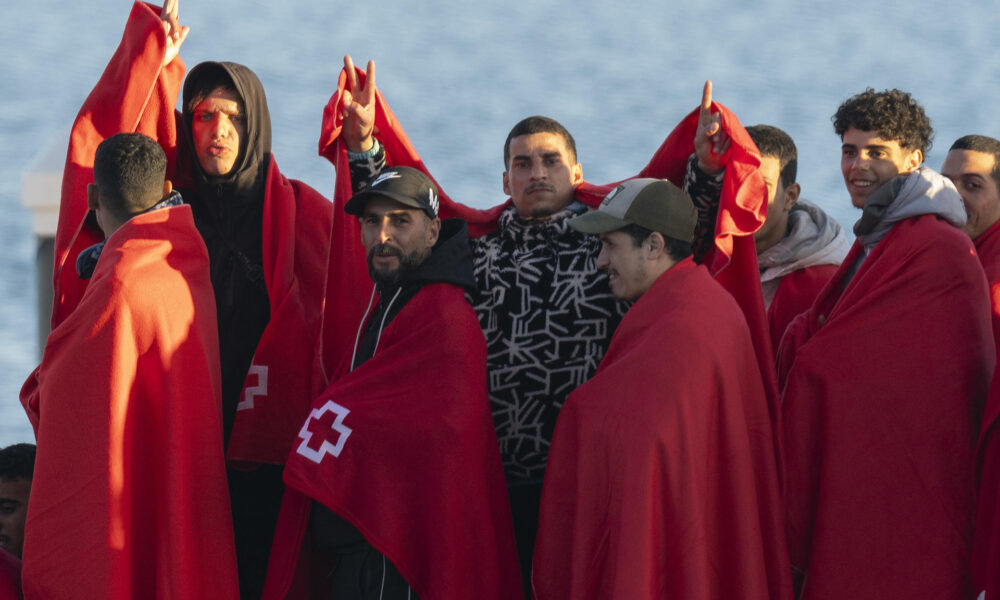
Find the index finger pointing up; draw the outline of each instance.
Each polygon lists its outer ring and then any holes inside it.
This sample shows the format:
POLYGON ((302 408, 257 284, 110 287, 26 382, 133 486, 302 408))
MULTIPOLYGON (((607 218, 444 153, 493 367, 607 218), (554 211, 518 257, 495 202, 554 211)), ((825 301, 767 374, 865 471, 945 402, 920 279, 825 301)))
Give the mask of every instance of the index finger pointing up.
POLYGON ((712 82, 707 79, 704 85, 702 98, 701 109, 704 113, 705 112, 709 111, 711 107, 712 97, 712 82))
POLYGON ((350 55, 344 55, 344 66, 348 79, 348 87, 350 91, 354 92, 357 90, 358 84, 357 77, 353 61, 350 55))

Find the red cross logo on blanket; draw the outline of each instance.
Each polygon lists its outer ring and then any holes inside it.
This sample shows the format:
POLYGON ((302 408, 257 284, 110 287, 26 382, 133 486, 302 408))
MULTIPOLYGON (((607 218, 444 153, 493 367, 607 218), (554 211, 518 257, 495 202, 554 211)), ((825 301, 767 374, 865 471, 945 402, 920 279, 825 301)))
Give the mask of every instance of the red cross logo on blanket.
POLYGON ((346 441, 352 432, 352 429, 344 425, 343 421, 350 411, 332 400, 328 400, 322 407, 313 409, 298 435, 302 440, 297 449, 298 453, 313 462, 319 464, 328 453, 338 458, 346 441), (338 433, 335 442, 331 442, 328 438, 331 431, 338 433), (313 439, 315 433, 318 443, 310 443, 313 439))

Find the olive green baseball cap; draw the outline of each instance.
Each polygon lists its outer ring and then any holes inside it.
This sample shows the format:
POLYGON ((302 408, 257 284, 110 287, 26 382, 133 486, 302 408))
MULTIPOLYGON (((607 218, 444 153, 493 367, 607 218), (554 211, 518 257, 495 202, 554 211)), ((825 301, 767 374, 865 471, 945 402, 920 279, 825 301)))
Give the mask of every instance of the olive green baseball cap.
POLYGON ((683 191, 667 180, 650 178, 638 178, 624 181, 606 196, 598 208, 571 219, 569 225, 580 232, 592 234, 606 233, 634 224, 659 233, 667 237, 690 243, 693 239, 695 226, 697 222, 697 212, 689 196, 683 191))

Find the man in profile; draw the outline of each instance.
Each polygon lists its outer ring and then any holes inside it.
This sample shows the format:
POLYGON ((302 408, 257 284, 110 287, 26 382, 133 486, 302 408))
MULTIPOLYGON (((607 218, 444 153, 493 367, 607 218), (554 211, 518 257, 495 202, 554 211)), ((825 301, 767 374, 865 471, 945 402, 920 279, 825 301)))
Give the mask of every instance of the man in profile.
POLYGON ((768 188, 768 207, 765 223, 754 233, 764 299, 772 345, 776 353, 783 332, 791 320, 810 307, 826 283, 834 274, 850 247, 850 243, 839 224, 816 205, 800 198, 801 189, 796 180, 797 162, 797 149, 791 137, 779 128, 768 125, 747 126, 747 132, 761 153, 760 171, 768 188))
POLYGON ((621 183, 597 209, 570 220, 571 228, 600 237, 602 247, 596 265, 607 275, 614 296, 633 303, 619 326, 595 376, 571 394, 560 412, 546 473, 532 579, 536 599, 573 598, 791 598, 766 394, 746 322, 736 301, 691 257, 697 214, 690 197, 666 180, 639 178, 621 183), (715 570, 725 564, 724 575, 715 570))
POLYGON ((122 133, 99 144, 94 159, 94 183, 87 188, 89 206, 107 239, 83 254, 77 266, 90 281, 74 311, 51 332, 25 408, 36 433, 38 447, 24 540, 23 581, 27 598, 236 598, 238 594, 230 512, 225 477, 219 393, 218 341, 207 253, 190 212, 165 176, 167 161, 164 152, 150 137, 122 133))
POLYGON ((778 357, 779 376, 785 381, 783 393, 789 552, 805 600, 836 598, 969 598, 972 590, 968 572, 975 514, 973 458, 984 404, 995 362, 986 279, 969 237, 962 232, 967 217, 960 197, 949 180, 921 165, 932 136, 931 124, 922 107, 906 91, 869 89, 846 100, 834 114, 834 129, 842 141, 841 169, 851 203, 863 213, 854 228, 857 240, 822 296, 785 331, 778 357))
MULTIPOLYGON (((990 287, 994 340, 1000 344, 1000 240, 1000 140, 982 135, 966 135, 953 142, 940 171, 953 182, 961 197, 967 213, 967 221, 964 230, 972 239, 990 287)), ((1000 593, 1000 575, 996 566, 1000 559, 1000 449, 994 429, 1000 410, 1000 380, 996 371, 987 402, 976 456, 979 482, 978 507, 972 561, 972 579, 976 594, 985 590, 987 599, 1000 593)))

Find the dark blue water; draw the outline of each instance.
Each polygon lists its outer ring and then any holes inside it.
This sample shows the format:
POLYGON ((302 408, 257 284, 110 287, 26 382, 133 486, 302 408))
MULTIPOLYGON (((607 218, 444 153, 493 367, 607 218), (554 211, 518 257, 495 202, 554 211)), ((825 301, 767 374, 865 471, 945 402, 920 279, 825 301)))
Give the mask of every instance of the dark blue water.
MULTIPOLYGON (((434 174, 453 198, 483 207, 501 201, 502 144, 511 125, 529 114, 546 114, 563 122, 575 136, 585 176, 594 183, 620 179, 640 168, 673 125, 697 104, 705 78, 715 82, 715 98, 731 107, 745 124, 768 123, 784 128, 797 141, 802 192, 849 226, 856 217, 847 200, 839 170, 839 144, 829 120, 841 100, 867 87, 908 89, 924 104, 938 132, 926 164, 937 169, 953 139, 971 132, 1000 137, 1000 55, 994 46, 1000 27, 1000 9, 995 2, 960 2, 802 3, 786 0, 631 3, 537 0, 531 3, 385 0, 380 2, 181 0, 181 20, 193 29, 180 54, 190 66, 207 59, 234 60, 255 69, 267 89, 274 128, 274 152, 283 171, 329 195, 333 184, 332 167, 316 155, 319 121, 346 52, 360 64, 374 57, 379 85, 434 174)), ((67 128, 115 48, 131 4, 125 0, 5 2, 0 10, 0 82, 0 234, 4 252, 0 276, 0 446, 32 438, 16 393, 37 359, 33 262, 35 247, 27 211, 20 206, 21 175, 36 152, 67 128)))

